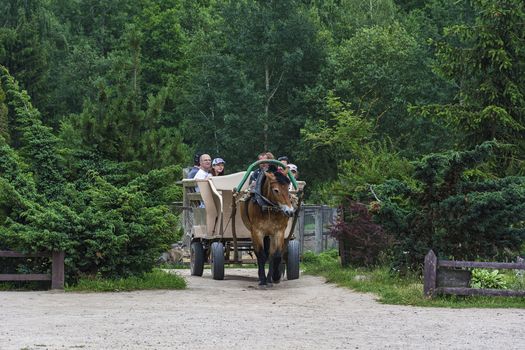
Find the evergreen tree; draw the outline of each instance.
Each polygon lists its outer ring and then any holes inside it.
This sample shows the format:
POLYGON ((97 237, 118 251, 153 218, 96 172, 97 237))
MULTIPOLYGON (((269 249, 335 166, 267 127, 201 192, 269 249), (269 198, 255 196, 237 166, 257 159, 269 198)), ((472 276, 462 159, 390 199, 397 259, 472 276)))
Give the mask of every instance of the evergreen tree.
POLYGON ((62 175, 60 158, 57 152, 58 139, 52 133, 50 129, 42 124, 39 111, 34 108, 26 91, 20 90, 17 83, 4 66, 0 66, 0 81, 3 89, 6 93, 6 100, 9 108, 8 117, 8 127, 12 146, 16 149, 20 149, 20 152, 36 178, 37 188, 50 199, 55 199, 61 196, 64 179, 62 175))
POLYGON ((279 2, 248 1, 244 2, 226 2, 218 6, 218 16, 212 29, 212 37, 204 36, 197 38, 191 59, 192 65, 187 72, 182 104, 187 116, 187 123, 193 126, 193 130, 188 130, 188 137, 200 147, 211 147, 214 152, 225 156, 234 164, 244 166, 262 150, 266 149, 284 152, 293 148, 294 142, 299 137, 298 131, 304 122, 304 115, 302 93, 308 85, 314 86, 323 58, 323 52, 316 28, 302 7, 295 1, 279 2), (256 142, 245 143, 248 139, 256 142))
POLYGON ((518 0, 499 0, 495 1, 473 0, 472 4, 475 11, 475 22, 448 27, 445 32, 446 40, 438 44, 439 71, 456 85, 457 93, 454 103, 446 105, 432 105, 421 111, 428 116, 437 115, 461 130, 463 136, 462 147, 471 147, 484 141, 495 139, 515 145, 517 148, 498 165, 498 172, 523 172, 522 162, 525 155, 525 145, 522 140, 525 132, 525 40, 525 4, 518 0))

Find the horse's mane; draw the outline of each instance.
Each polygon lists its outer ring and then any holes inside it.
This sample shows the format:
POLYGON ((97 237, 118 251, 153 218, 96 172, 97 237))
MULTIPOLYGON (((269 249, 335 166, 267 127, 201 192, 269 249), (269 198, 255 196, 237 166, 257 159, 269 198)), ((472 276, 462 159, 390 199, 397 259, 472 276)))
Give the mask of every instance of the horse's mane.
POLYGON ((270 172, 274 174, 278 183, 283 184, 290 184, 290 179, 284 174, 282 170, 278 169, 275 165, 271 164, 268 169, 268 172, 270 172))

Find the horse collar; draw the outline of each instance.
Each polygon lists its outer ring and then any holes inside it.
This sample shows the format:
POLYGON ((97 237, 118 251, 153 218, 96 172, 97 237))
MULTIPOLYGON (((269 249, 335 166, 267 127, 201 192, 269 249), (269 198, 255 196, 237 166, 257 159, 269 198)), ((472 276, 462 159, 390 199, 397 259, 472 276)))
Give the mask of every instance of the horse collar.
POLYGON ((281 212, 282 210, 278 204, 274 203, 269 199, 262 194, 262 190, 263 184, 266 178, 265 173, 261 172, 258 176, 254 191, 254 195, 253 200, 261 207, 263 211, 270 211, 281 212))

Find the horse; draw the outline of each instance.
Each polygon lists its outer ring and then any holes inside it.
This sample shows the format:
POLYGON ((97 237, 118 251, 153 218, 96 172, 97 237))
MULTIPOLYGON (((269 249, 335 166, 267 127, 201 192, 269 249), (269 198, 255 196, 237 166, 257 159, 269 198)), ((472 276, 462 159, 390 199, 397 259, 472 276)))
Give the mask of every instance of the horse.
POLYGON ((240 203, 240 209, 242 220, 251 233, 253 247, 257 258, 259 285, 264 286, 274 283, 279 283, 281 276, 280 266, 283 254, 285 239, 285 232, 289 218, 293 216, 295 209, 292 204, 289 192, 289 186, 288 169, 282 170, 270 165, 269 170, 260 174, 251 198, 240 203), (265 276, 265 263, 269 260, 269 273, 265 276))

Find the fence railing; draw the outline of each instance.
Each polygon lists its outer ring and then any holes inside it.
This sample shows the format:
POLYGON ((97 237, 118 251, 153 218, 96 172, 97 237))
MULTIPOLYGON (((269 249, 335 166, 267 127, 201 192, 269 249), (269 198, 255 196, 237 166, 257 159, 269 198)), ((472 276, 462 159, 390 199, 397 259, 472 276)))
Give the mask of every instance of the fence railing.
POLYGON ((495 296, 525 296, 525 291, 519 290, 470 288, 471 272, 465 268, 507 269, 525 270, 525 263, 521 262, 517 263, 487 262, 458 261, 442 260, 438 260, 434 252, 431 249, 425 257, 424 270, 424 295, 428 297, 432 297, 438 294, 450 294, 468 296, 474 295, 495 296))
POLYGON ((55 252, 22 253, 13 251, 0 251, 0 257, 15 258, 45 257, 52 259, 51 260, 51 274, 0 274, 0 281, 51 281, 51 289, 55 289, 64 290, 64 260, 65 254, 63 251, 55 252))

